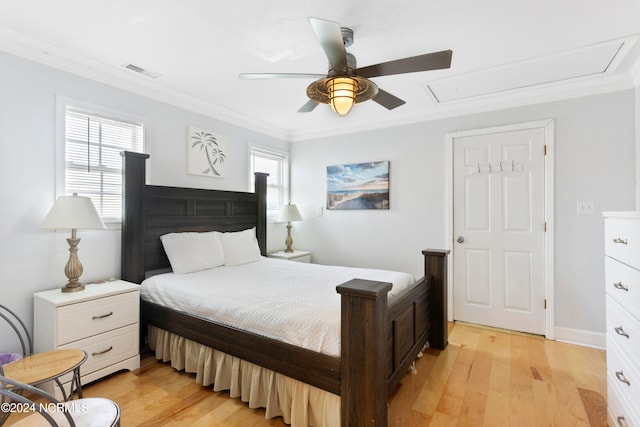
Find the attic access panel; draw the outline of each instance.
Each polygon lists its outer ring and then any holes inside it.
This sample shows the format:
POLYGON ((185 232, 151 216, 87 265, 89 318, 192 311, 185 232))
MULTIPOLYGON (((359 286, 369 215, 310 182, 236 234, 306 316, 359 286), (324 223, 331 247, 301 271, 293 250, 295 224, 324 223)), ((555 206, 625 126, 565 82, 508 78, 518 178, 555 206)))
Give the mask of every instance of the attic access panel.
POLYGON ((622 59, 625 45, 633 43, 627 40, 617 40, 593 45, 563 53, 505 65, 423 84, 424 87, 437 103, 443 103, 517 90, 566 82, 603 74, 610 70, 622 59))

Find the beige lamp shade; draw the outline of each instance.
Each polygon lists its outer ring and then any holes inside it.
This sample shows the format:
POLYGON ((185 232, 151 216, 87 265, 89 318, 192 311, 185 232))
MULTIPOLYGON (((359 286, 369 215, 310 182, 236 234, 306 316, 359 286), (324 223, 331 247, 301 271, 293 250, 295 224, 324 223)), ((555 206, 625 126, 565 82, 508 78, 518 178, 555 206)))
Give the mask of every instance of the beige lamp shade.
POLYGON ((291 235, 291 222, 296 221, 302 221, 303 219, 296 205, 292 204, 288 204, 283 207, 279 215, 277 222, 287 222, 287 236, 285 242, 286 246, 285 253, 292 253, 293 251, 292 247, 293 241, 291 235))
POLYGON ((58 198, 51 210, 43 221, 42 228, 48 229, 67 230, 71 229, 71 238, 67 239, 70 254, 69 259, 65 267, 65 274, 70 281, 62 288, 62 292, 74 292, 83 290, 85 286, 79 282, 79 278, 83 272, 83 268, 77 255, 80 239, 76 237, 76 229, 104 229, 105 226, 90 198, 75 195, 72 196, 62 196, 58 198))
POLYGON ((81 196, 73 195, 75 196, 60 196, 42 223, 42 228, 49 229, 104 229, 105 226, 90 198, 81 196))
POLYGON ((302 221, 303 219, 296 205, 294 204, 289 204, 284 206, 280 212, 277 222, 289 222, 302 221))

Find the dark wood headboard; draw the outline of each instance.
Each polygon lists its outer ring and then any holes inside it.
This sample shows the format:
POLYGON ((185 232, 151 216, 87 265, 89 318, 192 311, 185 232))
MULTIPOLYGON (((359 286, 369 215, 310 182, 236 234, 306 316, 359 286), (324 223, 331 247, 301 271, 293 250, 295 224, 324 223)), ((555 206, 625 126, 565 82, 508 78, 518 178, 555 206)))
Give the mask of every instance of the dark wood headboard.
POLYGON ((255 227, 261 253, 266 256, 266 184, 268 173, 255 173, 255 193, 145 185, 147 154, 123 152, 123 205, 121 279, 141 284, 148 272, 171 269, 159 237, 164 234, 174 232, 196 231, 238 231, 255 227))

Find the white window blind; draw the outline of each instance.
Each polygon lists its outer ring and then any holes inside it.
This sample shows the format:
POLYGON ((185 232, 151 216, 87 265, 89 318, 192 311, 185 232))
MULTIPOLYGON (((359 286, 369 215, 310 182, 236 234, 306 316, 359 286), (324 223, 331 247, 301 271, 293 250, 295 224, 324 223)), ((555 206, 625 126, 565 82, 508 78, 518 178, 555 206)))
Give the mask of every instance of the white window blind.
POLYGON ((261 172, 268 173, 267 184, 267 218, 270 222, 276 220, 283 205, 287 202, 288 178, 288 155, 286 154, 254 147, 250 147, 250 191, 254 190, 254 172, 261 172))
POLYGON ((90 197, 105 223, 121 223, 122 163, 121 151, 143 152, 143 124, 104 117, 67 106, 65 116, 65 161, 64 194, 75 194, 90 197))

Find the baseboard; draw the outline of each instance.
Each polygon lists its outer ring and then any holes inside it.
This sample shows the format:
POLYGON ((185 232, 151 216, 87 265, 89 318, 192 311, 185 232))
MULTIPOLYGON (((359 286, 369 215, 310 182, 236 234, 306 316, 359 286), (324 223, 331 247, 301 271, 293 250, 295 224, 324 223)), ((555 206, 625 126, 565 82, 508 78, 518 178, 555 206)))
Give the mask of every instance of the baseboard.
POLYGON ((605 349, 606 345, 606 334, 603 332, 597 332, 567 328, 556 327, 554 328, 555 336, 555 340, 572 344, 601 349, 605 349))

